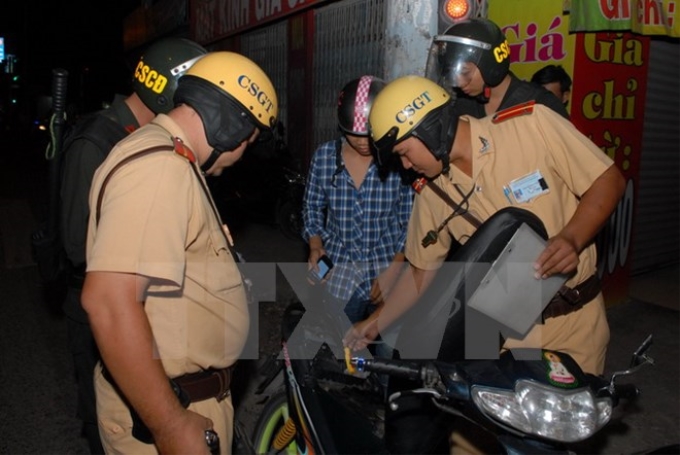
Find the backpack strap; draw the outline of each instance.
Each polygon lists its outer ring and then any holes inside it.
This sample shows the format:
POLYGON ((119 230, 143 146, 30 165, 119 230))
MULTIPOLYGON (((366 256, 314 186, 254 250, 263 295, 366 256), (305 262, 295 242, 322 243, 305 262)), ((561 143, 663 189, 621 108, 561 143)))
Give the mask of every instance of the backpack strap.
POLYGON ((332 175, 331 180, 331 185, 335 186, 335 180, 338 175, 345 169, 345 167, 342 161, 342 141, 339 137, 334 143, 335 149, 335 169, 332 175))

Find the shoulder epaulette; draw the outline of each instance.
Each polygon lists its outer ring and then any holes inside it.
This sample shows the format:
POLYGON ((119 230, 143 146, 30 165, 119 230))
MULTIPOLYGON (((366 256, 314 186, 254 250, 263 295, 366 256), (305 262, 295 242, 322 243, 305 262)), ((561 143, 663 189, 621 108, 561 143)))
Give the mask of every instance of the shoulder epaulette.
POLYGON ((423 177, 422 177, 413 181, 411 185, 414 190, 419 195, 422 191, 427 185, 427 179, 423 177))
POLYGON ((492 119, 492 123, 499 123, 507 120, 512 118, 524 115, 528 115, 532 113, 536 102, 533 100, 524 103, 509 107, 494 114, 492 119))

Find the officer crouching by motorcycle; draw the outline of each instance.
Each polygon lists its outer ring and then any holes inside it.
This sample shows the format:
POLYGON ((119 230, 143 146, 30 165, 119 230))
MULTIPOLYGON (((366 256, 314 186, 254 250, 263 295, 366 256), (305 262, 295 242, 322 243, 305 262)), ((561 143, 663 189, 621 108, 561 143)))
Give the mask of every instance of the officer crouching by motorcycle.
MULTIPOLYGON (((625 180, 612 160, 568 121, 544 106, 533 103, 512 107, 482 119, 455 115, 453 101, 448 92, 430 80, 415 76, 406 76, 391 82, 377 95, 369 117, 370 132, 376 146, 378 163, 385 165, 397 157, 406 169, 413 169, 432 183, 416 196, 410 221, 405 250, 411 276, 400 279, 397 286, 387 297, 384 305, 365 320, 356 324, 345 336, 344 344, 355 349, 363 348, 411 307, 432 281, 447 255, 453 239, 464 243, 486 219, 506 207, 518 207, 533 213, 544 223, 549 236, 546 248, 535 260, 533 274, 538 281, 559 273, 569 276, 566 286, 545 309, 542 324, 537 324, 521 339, 506 339, 503 348, 539 347, 569 353, 587 373, 602 374, 609 334, 603 299, 597 278, 595 245, 592 240, 614 210, 625 188, 625 180), (453 210, 447 199, 453 200, 458 208, 453 210)), ((412 443, 398 441, 394 453, 422 453, 422 437, 412 443)), ((388 419, 386 429, 395 436, 421 433, 406 425, 403 429, 395 419, 388 419)))

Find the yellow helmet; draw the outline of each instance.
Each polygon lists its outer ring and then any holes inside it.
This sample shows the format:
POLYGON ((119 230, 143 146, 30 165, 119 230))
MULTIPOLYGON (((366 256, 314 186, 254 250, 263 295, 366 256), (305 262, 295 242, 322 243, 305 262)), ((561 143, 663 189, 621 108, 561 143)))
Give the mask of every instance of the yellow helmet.
POLYGON ((448 166, 448 156, 457 126, 457 117, 452 113, 453 101, 449 93, 434 82, 424 77, 410 75, 399 78, 389 83, 379 92, 374 101, 368 119, 370 134, 374 142, 379 166, 386 166, 389 162, 394 146, 409 137, 414 136, 421 140, 435 157, 443 162, 445 170, 448 166))
POLYGON ((255 128, 269 130, 276 124, 278 113, 278 103, 276 91, 267 75, 259 66, 247 57, 233 52, 220 51, 209 53, 199 59, 179 80, 174 99, 175 105, 187 104, 197 111, 204 125, 208 142, 214 149, 214 158, 203 165, 209 167, 221 152, 234 150, 253 133, 255 128))

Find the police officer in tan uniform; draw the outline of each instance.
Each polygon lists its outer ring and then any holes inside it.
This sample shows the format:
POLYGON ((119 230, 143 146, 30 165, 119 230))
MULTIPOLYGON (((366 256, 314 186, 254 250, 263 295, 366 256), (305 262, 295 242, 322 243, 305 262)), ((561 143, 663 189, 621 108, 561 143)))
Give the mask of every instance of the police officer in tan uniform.
POLYGON ((249 325, 246 292, 226 228, 221 222, 203 175, 217 175, 239 159, 261 130, 269 130, 276 122, 278 105, 275 90, 265 73, 253 61, 232 52, 212 52, 201 58, 180 78, 174 98, 175 107, 166 115, 162 114, 117 144, 95 175, 91 191, 87 249, 87 271, 82 297, 103 362, 95 373, 98 417, 103 444, 107 453, 209 453, 210 429, 219 435, 221 454, 231 451, 233 409, 229 395, 230 370, 244 346, 249 325))
MULTIPOLYGON (((450 94, 430 80, 414 76, 407 76, 391 82, 375 100, 369 119, 371 133, 384 163, 392 153, 397 154, 405 168, 412 169, 427 178, 478 219, 484 221, 500 209, 513 206, 529 210, 542 220, 550 237, 547 247, 535 260, 535 279, 543 279, 555 274, 571 275, 567 285, 582 291, 583 302, 554 309, 548 307, 544 324, 536 324, 523 339, 507 339, 505 347, 541 347, 567 352, 589 373, 602 374, 609 334, 602 295, 591 283, 596 283, 596 253, 592 239, 609 217, 623 193, 625 184, 623 177, 610 158, 570 123, 546 107, 530 102, 482 119, 455 115, 450 94)), ((455 216, 440 230, 436 229, 452 212, 451 207, 429 187, 415 198, 405 249, 414 279, 401 279, 402 286, 389 295, 381 311, 355 326, 346 336, 346 344, 361 348, 414 303, 430 282, 447 255, 453 237, 463 243, 476 229, 463 216, 455 216), (424 248, 421 241, 430 230, 438 231, 437 242, 424 248)))
POLYGON ((134 92, 125 98, 116 98, 109 108, 81 118, 69 132, 65 141, 61 167, 60 210, 61 236, 64 248, 71 265, 71 273, 67 294, 62 308, 67 320, 69 347, 73 357, 75 374, 78 387, 78 415, 83 422, 83 433, 87 439, 92 454, 104 454, 98 430, 93 375, 95 366, 99 360, 99 354, 89 326, 87 315, 81 305, 81 292, 85 273, 86 237, 89 214, 89 193, 93 175, 116 143, 135 130, 152 120, 158 113, 168 113, 173 106, 172 100, 178 80, 197 58, 206 54, 206 50, 196 43, 183 38, 169 37, 155 42, 144 51, 135 69, 133 81, 134 92))

